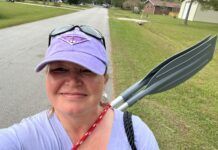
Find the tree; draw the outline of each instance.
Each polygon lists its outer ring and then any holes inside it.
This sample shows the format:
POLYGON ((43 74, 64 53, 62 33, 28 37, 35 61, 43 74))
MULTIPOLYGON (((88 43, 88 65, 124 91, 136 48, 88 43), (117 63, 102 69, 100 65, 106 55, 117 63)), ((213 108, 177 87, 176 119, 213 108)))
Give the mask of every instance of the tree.
POLYGON ((79 4, 79 0, 68 0, 68 2, 70 5, 75 4, 79 4))
POLYGON ((104 3, 104 0, 95 0, 96 4, 100 4, 100 5, 104 3))
MULTIPOLYGON (((193 2, 196 1, 200 3, 203 9, 212 9, 216 11, 218 11, 218 0, 190 0, 190 4, 187 12, 186 17, 184 21, 184 24, 187 25, 188 21, 189 14, 192 6, 193 2)), ((185 0, 180 0, 183 1, 185 0)))
POLYGON ((218 0, 197 0, 202 6, 204 9, 212 9, 216 11, 218 11, 218 0))
POLYGON ((112 5, 114 5, 116 7, 121 7, 122 9, 122 5, 125 0, 111 0, 112 5))

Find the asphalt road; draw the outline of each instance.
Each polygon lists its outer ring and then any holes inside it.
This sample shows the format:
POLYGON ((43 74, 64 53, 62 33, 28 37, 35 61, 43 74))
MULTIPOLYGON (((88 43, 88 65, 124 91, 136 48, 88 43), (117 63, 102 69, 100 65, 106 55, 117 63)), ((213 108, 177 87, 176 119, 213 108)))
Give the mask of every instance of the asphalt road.
MULTIPOLYGON (((0 30, 0 68, 1 72, 0 77, 0 128, 6 127, 20 121, 23 118, 31 115, 46 109, 50 106, 47 99, 45 92, 44 73, 35 73, 34 70, 35 66, 43 59, 44 53, 47 47, 48 35, 53 28, 62 26, 68 24, 86 24, 91 25, 98 29, 102 32, 106 39, 107 45, 107 50, 110 55, 110 40, 108 18, 108 13, 107 9, 103 8, 94 8, 85 10, 70 14, 66 15, 43 20, 35 22, 3 29, 0 30)), ((111 79, 108 84, 107 92, 110 98, 113 92, 111 79)), ((109 74, 113 73, 110 66, 109 74)))

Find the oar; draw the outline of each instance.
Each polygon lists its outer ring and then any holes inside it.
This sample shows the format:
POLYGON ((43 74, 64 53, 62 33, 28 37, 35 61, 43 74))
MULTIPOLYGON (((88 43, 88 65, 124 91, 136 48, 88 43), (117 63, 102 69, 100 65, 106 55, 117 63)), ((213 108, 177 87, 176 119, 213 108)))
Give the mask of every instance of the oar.
POLYGON ((199 71, 212 59, 214 53, 216 41, 217 36, 210 38, 193 49, 189 51, 186 53, 184 53, 177 58, 173 60, 172 60, 161 69, 155 73, 149 81, 145 89, 142 90, 135 94, 131 97, 125 103, 121 105, 118 109, 123 110, 128 107, 129 107, 142 98, 147 95, 162 92, 170 89, 180 84, 185 81, 191 77, 199 71))
MULTIPOLYGON (((210 36, 200 42, 184 51, 173 56, 165 61, 159 65, 154 69, 142 80, 138 82, 132 86, 128 90, 122 93, 120 97, 121 97, 123 93, 126 94, 123 96, 127 99, 121 99, 121 101, 126 101, 122 106, 118 108, 118 109, 122 110, 132 105, 146 95, 162 92, 172 88, 183 82, 192 76, 205 66, 212 58, 214 51, 215 47, 216 37, 211 38, 210 36)), ((112 106, 117 106, 118 103, 112 103, 112 106)))
POLYGON ((119 105, 124 102, 125 102, 133 95, 137 92, 146 87, 148 82, 154 75, 157 72, 161 69, 167 64, 171 61, 186 53, 187 53, 192 50, 196 47, 200 45, 206 41, 211 37, 209 36, 207 37, 201 41, 187 49, 167 59, 163 62, 157 66, 151 71, 142 79, 137 82, 131 86, 119 95, 116 99, 111 102, 111 106, 114 107, 119 105))

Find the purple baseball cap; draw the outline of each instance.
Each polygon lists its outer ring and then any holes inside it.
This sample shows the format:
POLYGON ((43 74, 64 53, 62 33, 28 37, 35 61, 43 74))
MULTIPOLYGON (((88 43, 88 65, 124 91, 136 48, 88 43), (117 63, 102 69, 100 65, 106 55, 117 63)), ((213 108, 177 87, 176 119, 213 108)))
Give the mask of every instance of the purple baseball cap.
POLYGON ((75 30, 56 36, 51 40, 51 43, 46 52, 44 60, 40 63, 37 66, 35 70, 38 72, 42 70, 46 65, 52 62, 59 61, 65 61, 75 63, 84 67, 93 72, 97 74, 102 75, 106 72, 106 69, 108 64, 108 60, 105 47, 103 45, 100 41, 93 37, 87 35, 76 28, 75 30))

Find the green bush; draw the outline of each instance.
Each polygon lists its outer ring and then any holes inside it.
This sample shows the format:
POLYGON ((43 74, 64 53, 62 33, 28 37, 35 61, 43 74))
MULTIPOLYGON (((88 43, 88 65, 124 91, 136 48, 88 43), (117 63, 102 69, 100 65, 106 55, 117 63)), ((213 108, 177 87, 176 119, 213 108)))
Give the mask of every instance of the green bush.
POLYGON ((61 3, 59 2, 54 2, 54 4, 53 5, 57 7, 60 7, 61 5, 61 3))

